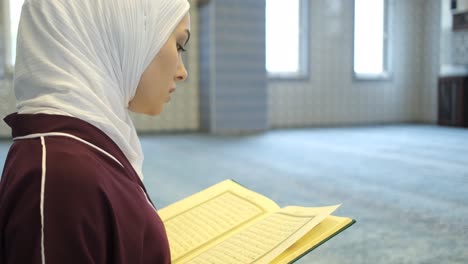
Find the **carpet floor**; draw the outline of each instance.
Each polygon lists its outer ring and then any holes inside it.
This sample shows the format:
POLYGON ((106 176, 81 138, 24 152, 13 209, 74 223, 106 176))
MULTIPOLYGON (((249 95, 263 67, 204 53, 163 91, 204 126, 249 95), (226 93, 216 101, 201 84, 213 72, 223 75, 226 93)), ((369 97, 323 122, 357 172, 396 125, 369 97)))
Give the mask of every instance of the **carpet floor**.
MULTIPOLYGON (((355 225, 302 258, 298 263, 429 263, 468 263, 468 130, 463 129, 422 125, 395 125, 370 127, 299 129, 291 130, 274 130, 266 133, 244 136, 217 136, 205 134, 143 135, 141 139, 145 157, 144 170, 146 186, 157 207, 161 208, 225 179, 233 179, 245 186, 270 198, 280 205, 322 206, 343 203, 334 215, 348 216, 358 220, 355 225)), ((0 141, 0 165, 3 165, 10 141, 0 141)))

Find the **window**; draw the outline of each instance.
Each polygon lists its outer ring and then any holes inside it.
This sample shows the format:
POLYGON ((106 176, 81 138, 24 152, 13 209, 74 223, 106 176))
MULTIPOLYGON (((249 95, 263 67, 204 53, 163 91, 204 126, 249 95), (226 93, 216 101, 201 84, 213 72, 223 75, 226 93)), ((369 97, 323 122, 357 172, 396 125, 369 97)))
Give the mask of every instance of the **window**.
POLYGON ((354 35, 354 74, 359 79, 381 79, 388 78, 389 74, 388 45, 387 0, 355 0, 354 35))
POLYGON ((18 0, 11 0, 9 1, 5 1, 6 5, 6 13, 5 18, 8 20, 4 22, 8 25, 9 30, 7 33, 6 53, 7 66, 12 68, 15 64, 16 52, 16 42, 18 27, 21 11, 22 6, 24 1, 18 0))
POLYGON ((266 69, 270 77, 277 78, 303 78, 308 76, 308 35, 307 0, 266 0, 266 69))

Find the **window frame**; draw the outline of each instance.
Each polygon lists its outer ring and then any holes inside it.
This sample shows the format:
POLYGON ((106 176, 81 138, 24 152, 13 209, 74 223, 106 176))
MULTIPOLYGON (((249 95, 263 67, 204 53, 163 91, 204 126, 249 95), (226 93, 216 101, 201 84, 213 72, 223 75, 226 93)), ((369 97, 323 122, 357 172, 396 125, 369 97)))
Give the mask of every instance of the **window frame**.
POLYGON ((356 58, 355 49, 355 43, 356 37, 355 32, 356 24, 355 26, 356 18, 356 0, 353 0, 353 26, 352 59, 353 57, 352 66, 352 71, 353 77, 355 81, 384 81, 391 80, 393 76, 392 63, 392 48, 391 41, 392 37, 390 25, 391 25, 391 0, 384 0, 384 39, 384 52, 383 56, 384 64, 384 69, 382 73, 378 74, 370 74, 356 73, 355 68, 355 62, 356 58))
MULTIPOLYGON (((275 81, 301 81, 310 79, 310 34, 309 30, 311 21, 309 9, 310 5, 308 0, 299 0, 299 66, 299 71, 292 73, 288 72, 276 73, 271 73, 267 70, 266 65, 266 58, 267 54, 265 52, 265 68, 267 75, 268 80, 275 81)), ((267 15, 265 12, 265 17, 267 15)))

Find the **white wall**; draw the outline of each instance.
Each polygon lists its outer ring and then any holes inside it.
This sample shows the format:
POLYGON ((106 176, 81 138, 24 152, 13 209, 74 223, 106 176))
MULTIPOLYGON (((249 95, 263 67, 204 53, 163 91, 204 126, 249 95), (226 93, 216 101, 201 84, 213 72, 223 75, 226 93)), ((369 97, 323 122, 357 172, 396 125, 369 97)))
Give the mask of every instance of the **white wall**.
POLYGON ((353 56, 353 1, 345 0, 310 0, 310 29, 311 33, 310 40, 310 81, 269 81, 269 102, 270 124, 274 127, 360 124, 423 121, 435 122, 433 98, 421 98, 425 84, 425 63, 424 52, 426 28, 425 24, 426 6, 432 0, 391 0, 390 7, 391 20, 390 24, 393 52, 393 77, 387 81, 355 81, 352 74, 353 56), (338 12, 332 8, 339 6, 338 12))
MULTIPOLYGON (((441 64, 451 63, 451 42, 448 22, 442 23, 441 16, 443 8, 449 0, 391 0, 391 18, 390 28, 393 50, 393 77, 387 81, 356 81, 352 76, 353 40, 353 0, 310 0, 310 61, 310 81, 268 81, 268 106, 269 122, 271 127, 317 126, 326 125, 369 124, 403 122, 423 122, 434 123, 437 118, 437 80, 441 64)), ((193 34, 188 54, 189 80, 178 91, 162 116, 155 118, 134 115, 135 122, 139 130, 145 132, 171 130, 197 130, 199 126, 199 109, 198 20, 198 8, 192 8, 192 28, 193 34)), ((0 79, 0 119, 14 110, 14 102, 9 80, 0 79)), ((0 135, 9 135, 9 129, 0 121, 0 135)), ((3 25, 0 25, 0 54, 2 49, 3 25)), ((259 53, 264 49, 257 48, 259 53)), ((0 64, 4 62, 0 56, 0 64)))
POLYGON ((5 59, 5 43, 6 39, 4 34, 6 27, 3 15, 4 9, 3 4, 3 0, 0 3, 0 15, 1 13, 0 22, 0 69, 0 87, 0 136, 10 136, 10 129, 2 120, 7 114, 15 111, 15 102, 13 93, 11 85, 11 78, 1 78, 5 76, 5 71, 3 67, 5 59))

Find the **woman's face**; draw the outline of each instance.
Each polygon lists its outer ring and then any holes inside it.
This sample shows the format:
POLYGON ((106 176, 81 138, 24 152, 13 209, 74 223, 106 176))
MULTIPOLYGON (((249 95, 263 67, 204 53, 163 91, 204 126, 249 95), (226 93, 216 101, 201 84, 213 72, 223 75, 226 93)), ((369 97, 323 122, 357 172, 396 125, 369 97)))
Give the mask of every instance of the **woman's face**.
POLYGON ((190 37, 190 16, 187 14, 178 25, 162 48, 142 75, 134 97, 129 103, 128 109, 131 111, 151 115, 158 115, 164 110, 164 104, 168 102, 171 98, 171 94, 175 91, 177 82, 185 81, 188 75, 183 62, 181 54, 185 49, 185 47, 190 37))

